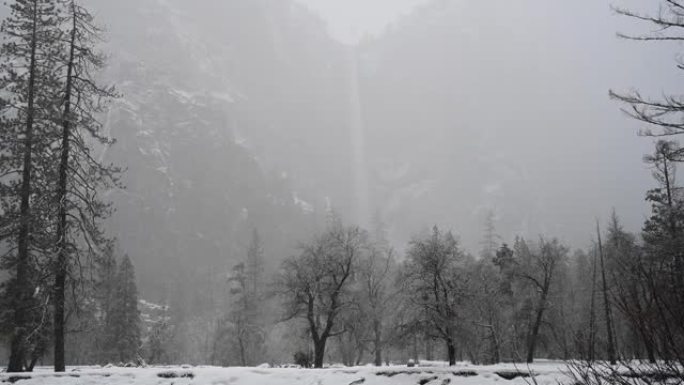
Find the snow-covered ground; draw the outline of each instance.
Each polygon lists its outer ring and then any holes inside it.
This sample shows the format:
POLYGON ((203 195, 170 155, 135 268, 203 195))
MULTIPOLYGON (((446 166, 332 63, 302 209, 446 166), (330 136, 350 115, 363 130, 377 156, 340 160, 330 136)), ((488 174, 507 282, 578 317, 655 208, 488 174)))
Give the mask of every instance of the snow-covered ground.
POLYGON ((20 385, 207 385, 358 385, 447 385, 526 385, 530 384, 545 385, 553 385, 570 382, 564 374, 565 364, 561 362, 543 361, 529 366, 525 364, 503 364, 492 366, 476 366, 463 363, 453 367, 436 364, 435 366, 410 368, 405 366, 310 369, 280 368, 247 368, 191 367, 103 368, 83 367, 69 368, 67 373, 59 374, 50 373, 49 368, 40 368, 35 373, 17 374, 0 373, 0 383, 16 383, 20 385), (534 375, 534 379, 517 376, 512 379, 507 379, 519 373, 527 374, 531 371, 534 375))

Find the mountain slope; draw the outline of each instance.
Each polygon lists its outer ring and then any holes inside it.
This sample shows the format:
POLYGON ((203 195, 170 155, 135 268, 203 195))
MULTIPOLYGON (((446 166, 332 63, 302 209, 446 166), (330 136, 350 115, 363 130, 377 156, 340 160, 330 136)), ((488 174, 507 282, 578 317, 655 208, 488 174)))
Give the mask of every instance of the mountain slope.
POLYGON ((344 98, 335 84, 342 81, 334 56, 342 51, 336 43, 324 39, 323 27, 304 10, 286 2, 260 1, 202 1, 202 6, 192 6, 183 1, 125 0, 114 2, 99 1, 97 7, 109 31, 110 68, 106 76, 117 85, 123 97, 115 103, 107 119, 107 127, 119 142, 106 153, 107 159, 128 167, 123 180, 128 189, 111 195, 118 210, 110 225, 126 251, 135 259, 145 289, 154 291, 152 298, 162 296, 179 271, 216 266, 223 270, 243 257, 252 227, 260 229, 270 258, 277 261, 291 253, 296 241, 310 234, 327 197, 345 197, 331 185, 345 186, 346 151, 344 144, 344 104, 335 99, 344 98))

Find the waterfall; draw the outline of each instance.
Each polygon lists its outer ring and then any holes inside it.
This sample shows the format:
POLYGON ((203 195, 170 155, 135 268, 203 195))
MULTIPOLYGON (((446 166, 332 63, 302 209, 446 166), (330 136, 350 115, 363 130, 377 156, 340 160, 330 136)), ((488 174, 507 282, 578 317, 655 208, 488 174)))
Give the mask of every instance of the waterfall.
POLYGON ((354 220, 358 224, 365 227, 370 224, 370 208, 368 170, 368 165, 366 157, 366 139, 359 88, 358 56, 355 45, 348 48, 348 59, 350 71, 349 78, 349 92, 350 112, 349 127, 352 155, 353 190, 352 195, 354 200, 353 211, 354 220))

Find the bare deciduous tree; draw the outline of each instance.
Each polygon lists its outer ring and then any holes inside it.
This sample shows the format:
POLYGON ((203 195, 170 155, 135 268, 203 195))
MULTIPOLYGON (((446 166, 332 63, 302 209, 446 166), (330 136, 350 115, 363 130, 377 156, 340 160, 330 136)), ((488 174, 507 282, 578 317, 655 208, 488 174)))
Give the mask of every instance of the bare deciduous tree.
POLYGON ((417 239, 412 242, 408 254, 408 259, 404 265, 402 278, 407 299, 416 309, 420 309, 421 318, 419 322, 423 324, 423 328, 431 337, 443 340, 446 346, 449 364, 455 366, 456 358, 456 343, 459 324, 463 322, 461 307, 466 297, 467 277, 463 272, 462 266, 465 256, 451 232, 443 233, 435 226, 430 236, 423 239, 417 239))
POLYGON ((516 257, 515 275, 529 284, 535 294, 534 314, 527 333, 527 352, 526 359, 528 363, 533 362, 539 334, 544 319, 544 315, 549 305, 549 294, 559 264, 563 262, 567 255, 568 249, 556 240, 548 241, 542 238, 534 248, 529 247, 524 240, 520 240, 521 244, 516 246, 516 257))
POLYGON ((301 318, 306 321, 314 349, 314 366, 318 368, 322 367, 328 339, 346 332, 338 322, 342 313, 353 304, 352 286, 359 260, 368 249, 368 237, 366 232, 357 227, 344 227, 334 224, 329 230, 313 239, 310 243, 301 245, 301 255, 287 259, 283 264, 278 283, 279 293, 284 301, 286 319, 301 318))
POLYGON ((381 246, 374 246, 362 261, 359 270, 359 274, 361 298, 361 311, 369 317, 374 358, 374 363, 377 367, 382 365, 382 353, 387 339, 384 330, 387 326, 388 320, 396 297, 395 290, 392 286, 396 269, 393 250, 389 248, 382 249, 381 246))

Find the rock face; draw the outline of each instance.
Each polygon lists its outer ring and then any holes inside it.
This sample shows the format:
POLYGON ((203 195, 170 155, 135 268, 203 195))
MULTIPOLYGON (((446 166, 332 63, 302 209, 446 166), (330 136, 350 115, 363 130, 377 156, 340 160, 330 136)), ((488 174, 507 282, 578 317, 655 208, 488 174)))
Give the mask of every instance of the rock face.
POLYGON ((326 205, 326 197, 344 207, 347 196, 349 168, 346 123, 345 69, 340 67, 345 49, 326 37, 324 26, 304 9, 287 1, 157 0, 97 0, 98 17, 108 30, 106 49, 110 54, 107 78, 117 85, 122 98, 114 103, 105 123, 118 143, 105 153, 106 159, 128 167, 123 180, 128 189, 110 193, 117 209, 110 227, 136 262, 144 290, 158 297, 180 270, 225 266, 243 257, 253 226, 260 230, 269 257, 277 259, 289 255, 296 240, 309 235, 326 205))

